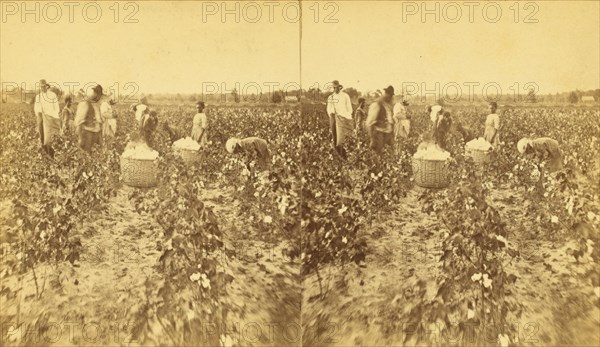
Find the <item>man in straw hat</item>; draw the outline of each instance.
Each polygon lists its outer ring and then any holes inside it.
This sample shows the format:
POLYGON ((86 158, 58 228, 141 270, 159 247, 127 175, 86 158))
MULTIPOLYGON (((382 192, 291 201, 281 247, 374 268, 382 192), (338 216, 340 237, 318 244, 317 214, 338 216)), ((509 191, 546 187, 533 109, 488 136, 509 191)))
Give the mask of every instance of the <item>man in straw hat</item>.
POLYGON ((35 97, 34 110, 36 114, 38 127, 42 148, 46 154, 53 156, 53 151, 51 144, 54 136, 59 135, 61 126, 58 96, 50 89, 50 85, 43 78, 40 82, 40 93, 35 97))
POLYGON ((563 159, 559 144, 556 140, 547 137, 537 138, 538 139, 523 138, 517 142, 517 150, 523 155, 532 155, 538 158, 539 162, 545 161, 546 163, 545 167, 548 169, 548 172, 554 172, 562 169, 563 165, 563 159))
POLYGON ((244 152, 251 155, 255 155, 258 160, 259 164, 264 168, 266 168, 271 160, 271 156, 268 149, 268 145, 266 141, 257 137, 250 137, 242 139, 237 138, 233 137, 226 141, 226 150, 232 154, 244 152))
POLYGON ((384 93, 376 102, 372 103, 369 107, 367 119, 365 125, 371 140, 371 148, 376 152, 381 154, 385 146, 388 145, 393 148, 394 140, 393 126, 394 122, 393 117, 393 109, 392 102, 394 94, 394 87, 390 86, 384 89, 384 93))
POLYGON ((332 135, 332 141, 335 148, 342 158, 346 158, 346 154, 343 146, 348 136, 350 136, 354 129, 354 121, 352 115, 353 112, 351 100, 348 94, 342 91, 343 87, 337 80, 333 80, 333 86, 334 92, 327 98, 327 111, 330 121, 330 127, 332 135))

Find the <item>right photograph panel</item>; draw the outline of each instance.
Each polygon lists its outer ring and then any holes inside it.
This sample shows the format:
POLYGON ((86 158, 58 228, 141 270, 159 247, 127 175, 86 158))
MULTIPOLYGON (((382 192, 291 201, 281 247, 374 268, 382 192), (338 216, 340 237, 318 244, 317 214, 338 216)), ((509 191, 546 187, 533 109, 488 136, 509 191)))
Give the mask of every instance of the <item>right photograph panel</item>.
POLYGON ((592 346, 600 342, 600 204, 598 194, 600 178, 600 31, 598 2, 495 2, 303 1, 301 52, 302 191, 301 198, 302 320, 303 346, 592 346))

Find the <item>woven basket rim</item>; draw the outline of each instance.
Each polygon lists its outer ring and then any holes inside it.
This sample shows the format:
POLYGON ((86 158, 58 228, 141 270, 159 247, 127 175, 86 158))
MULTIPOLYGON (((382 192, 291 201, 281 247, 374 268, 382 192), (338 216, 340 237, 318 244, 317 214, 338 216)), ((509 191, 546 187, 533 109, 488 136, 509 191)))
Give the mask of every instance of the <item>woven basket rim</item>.
POLYGON ((181 148, 178 147, 171 147, 175 150, 189 151, 194 152, 196 152, 201 148, 197 149, 181 148))
POLYGON ((491 149, 485 150, 473 148, 466 147, 465 150, 471 151, 475 151, 487 153, 492 151, 491 149))

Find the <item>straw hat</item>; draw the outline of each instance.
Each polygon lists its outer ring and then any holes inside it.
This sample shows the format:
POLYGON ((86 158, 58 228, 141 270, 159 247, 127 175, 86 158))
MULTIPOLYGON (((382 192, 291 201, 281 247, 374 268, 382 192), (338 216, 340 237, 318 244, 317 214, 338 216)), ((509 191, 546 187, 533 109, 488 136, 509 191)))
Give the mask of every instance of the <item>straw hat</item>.
POLYGON ((529 138, 522 138, 522 139, 518 141, 517 146, 518 151, 522 154, 525 153, 527 146, 532 143, 530 142, 533 141, 529 138))
POLYGON ((236 145, 239 143, 239 139, 237 138, 232 138, 228 139, 225 146, 227 151, 230 153, 233 153, 236 145))

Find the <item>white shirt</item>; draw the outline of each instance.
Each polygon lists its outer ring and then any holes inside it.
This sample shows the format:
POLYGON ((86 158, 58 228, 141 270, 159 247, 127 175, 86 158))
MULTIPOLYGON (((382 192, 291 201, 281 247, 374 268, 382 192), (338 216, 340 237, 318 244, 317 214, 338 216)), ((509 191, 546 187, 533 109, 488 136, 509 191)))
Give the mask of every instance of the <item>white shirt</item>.
POLYGON ((142 116, 144 112, 147 108, 147 106, 143 104, 140 104, 135 107, 135 117, 138 122, 142 119, 142 116))
POLYGON ((57 95, 53 92, 47 89, 46 93, 42 92, 37 95, 35 99, 34 108, 35 113, 41 113, 57 119, 59 119, 59 104, 57 95))
POLYGON ((438 105, 435 105, 431 107, 430 120, 435 124, 438 119, 438 113, 442 110, 442 106, 438 105))
POLYGON ((110 119, 114 118, 113 115, 112 107, 109 103, 108 101, 103 101, 100 107, 100 111, 103 118, 106 119, 110 119))
POLYGON ((203 129, 206 129, 207 127, 207 117, 205 113, 203 111, 202 113, 198 113, 194 116, 193 121, 193 126, 195 127, 197 126, 203 129))
POLYGON ((395 104, 393 108, 393 114, 395 118, 400 119, 406 119, 406 109, 402 103, 403 102, 399 102, 395 104))
POLYGON ((328 115, 333 113, 334 114, 339 115, 343 117, 348 119, 352 119, 352 107, 351 100, 348 94, 342 91, 336 94, 335 92, 328 97, 327 104, 327 111, 328 115))

